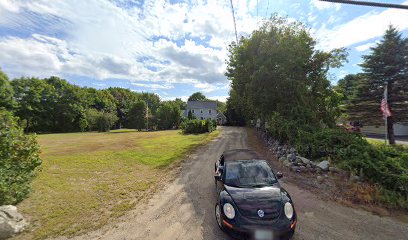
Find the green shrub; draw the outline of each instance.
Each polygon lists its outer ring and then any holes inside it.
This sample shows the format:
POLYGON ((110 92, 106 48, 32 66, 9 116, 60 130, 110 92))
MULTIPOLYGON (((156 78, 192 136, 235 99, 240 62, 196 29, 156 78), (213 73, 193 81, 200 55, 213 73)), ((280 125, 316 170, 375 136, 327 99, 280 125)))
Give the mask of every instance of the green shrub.
POLYGON ((41 164, 41 160, 39 156, 39 146, 34 135, 24 135, 22 129, 17 125, 16 120, 10 113, 4 110, 0 109, 0 205, 7 204, 15 204, 27 197, 31 190, 31 182, 41 164))
POLYGON ((108 132, 114 124, 118 121, 118 117, 114 113, 98 111, 95 109, 89 109, 86 113, 86 122, 87 122, 90 129, 91 130, 96 130, 100 132, 108 132))
POLYGON ((334 164, 341 168, 357 174, 363 173, 363 177, 371 183, 378 184, 383 188, 384 200, 390 201, 402 207, 401 203, 405 203, 405 207, 408 193, 408 149, 400 146, 389 146, 382 144, 370 144, 361 134, 355 133, 348 133, 342 129, 325 127, 314 124, 311 125, 297 120, 291 120, 285 119, 274 113, 269 119, 267 131, 273 136, 283 142, 295 146, 299 153, 304 156, 315 160, 328 159, 334 164))
POLYGON ((190 133, 197 134, 201 133, 210 132, 214 131, 216 128, 216 123, 212 120, 197 120, 195 119, 191 120, 187 120, 181 123, 180 127, 185 135, 190 133))

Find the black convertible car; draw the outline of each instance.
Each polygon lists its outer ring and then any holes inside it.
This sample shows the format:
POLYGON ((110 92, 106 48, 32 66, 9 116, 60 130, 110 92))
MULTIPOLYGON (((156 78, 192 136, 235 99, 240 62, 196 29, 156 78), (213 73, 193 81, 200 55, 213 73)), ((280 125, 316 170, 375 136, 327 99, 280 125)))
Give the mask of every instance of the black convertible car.
POLYGON ((235 238, 246 239, 268 240, 283 239, 293 239, 296 225, 296 213, 290 196, 287 191, 280 186, 278 179, 282 177, 281 173, 274 173, 266 161, 260 159, 256 152, 245 149, 236 149, 224 152, 220 158, 215 164, 215 181, 218 199, 215 208, 215 214, 216 220, 220 228, 235 238))

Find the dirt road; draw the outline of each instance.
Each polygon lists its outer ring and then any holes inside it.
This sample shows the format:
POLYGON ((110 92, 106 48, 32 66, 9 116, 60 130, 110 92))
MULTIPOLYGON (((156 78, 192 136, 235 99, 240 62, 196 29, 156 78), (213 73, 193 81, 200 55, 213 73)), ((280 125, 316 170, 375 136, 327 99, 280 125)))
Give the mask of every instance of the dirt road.
MULTIPOLYGON (((168 184, 146 204, 141 205, 120 219, 118 224, 110 224, 99 230, 77 237, 77 239, 168 239, 230 239, 217 226, 214 216, 215 193, 213 175, 213 163, 221 154, 224 150, 247 147, 247 137, 245 128, 225 127, 221 135, 207 146, 201 149, 182 165, 182 169, 178 178, 168 184)), ((408 225, 389 218, 382 218, 365 211, 345 207, 337 203, 322 201, 310 192, 302 190, 291 184, 285 184, 283 179, 282 184, 289 192, 293 198, 298 215, 298 222, 296 239, 309 239, 313 240, 322 239, 407 239, 408 225)))

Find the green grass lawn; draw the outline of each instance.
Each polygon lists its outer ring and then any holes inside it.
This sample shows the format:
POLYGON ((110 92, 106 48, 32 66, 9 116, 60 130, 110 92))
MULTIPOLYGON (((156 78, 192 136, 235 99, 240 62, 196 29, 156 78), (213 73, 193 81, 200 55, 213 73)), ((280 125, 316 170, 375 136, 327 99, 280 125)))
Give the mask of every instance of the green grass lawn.
POLYGON ((52 236, 71 235, 100 227, 115 218, 122 215, 137 204, 147 190, 155 185, 163 174, 167 172, 170 164, 181 158, 195 147, 205 143, 217 136, 218 131, 209 134, 191 135, 183 135, 178 131, 174 130, 153 132, 138 132, 130 130, 121 130, 108 133, 76 133, 40 135, 38 139, 41 146, 43 163, 41 171, 33 183, 34 191, 30 197, 18 205, 24 215, 28 217, 31 224, 30 229, 16 238, 23 239, 41 239, 52 236))

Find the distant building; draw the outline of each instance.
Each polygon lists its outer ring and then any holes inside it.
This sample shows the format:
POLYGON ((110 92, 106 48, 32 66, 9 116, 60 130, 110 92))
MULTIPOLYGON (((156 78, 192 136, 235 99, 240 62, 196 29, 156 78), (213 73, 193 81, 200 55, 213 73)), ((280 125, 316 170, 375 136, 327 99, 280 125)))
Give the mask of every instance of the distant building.
POLYGON ((218 112, 217 119, 217 125, 223 125, 227 122, 227 118, 226 117, 222 112, 218 112))
MULTIPOLYGON (((373 126, 375 125, 369 125, 365 126, 365 125, 361 128, 361 132, 367 134, 384 134, 385 130, 383 125, 373 126)), ((404 122, 406 123, 394 123, 393 129, 394 127, 394 135, 397 136, 408 136, 408 122, 404 122)))
POLYGON ((217 114, 218 116, 217 107, 217 103, 214 101, 189 101, 188 100, 186 109, 184 112, 184 116, 188 118, 188 114, 191 110, 192 115, 197 119, 201 120, 205 120, 209 119, 213 120, 217 120, 217 114))

